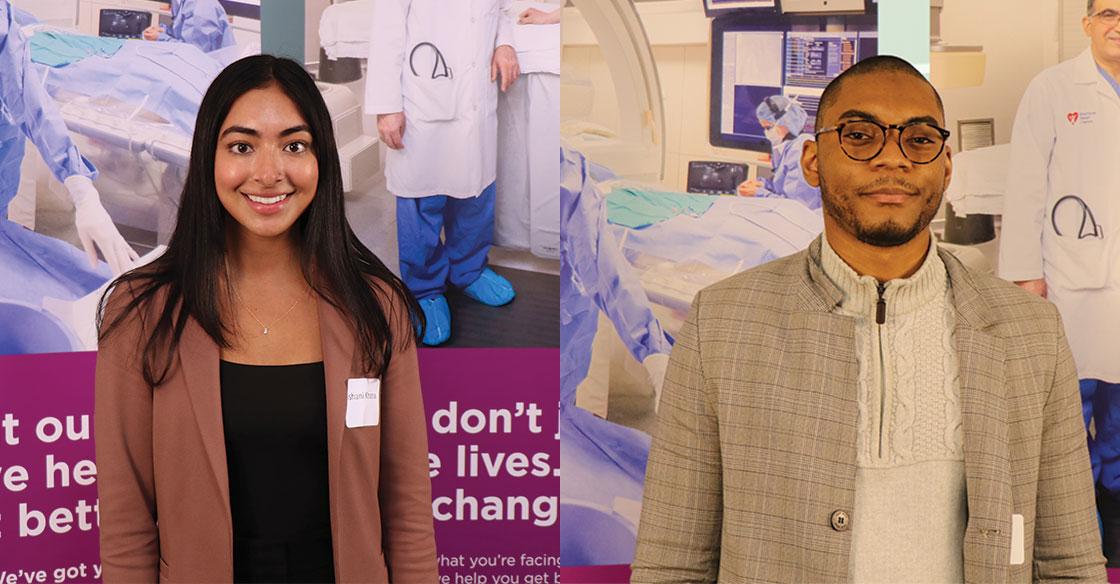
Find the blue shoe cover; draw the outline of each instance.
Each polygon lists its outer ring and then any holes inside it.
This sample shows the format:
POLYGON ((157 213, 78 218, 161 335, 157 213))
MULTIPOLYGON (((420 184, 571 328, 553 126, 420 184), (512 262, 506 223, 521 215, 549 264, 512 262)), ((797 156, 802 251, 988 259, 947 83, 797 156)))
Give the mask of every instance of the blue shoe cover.
POLYGON ((449 340, 451 330, 450 323, 451 318, 449 306, 445 297, 441 294, 420 299, 419 303, 426 320, 426 327, 423 332, 422 343, 429 346, 437 346, 449 340))
POLYGON ((507 279, 496 273, 489 268, 485 268, 477 279, 462 290, 465 295, 483 304, 496 307, 507 304, 515 298, 515 292, 511 284, 507 279))

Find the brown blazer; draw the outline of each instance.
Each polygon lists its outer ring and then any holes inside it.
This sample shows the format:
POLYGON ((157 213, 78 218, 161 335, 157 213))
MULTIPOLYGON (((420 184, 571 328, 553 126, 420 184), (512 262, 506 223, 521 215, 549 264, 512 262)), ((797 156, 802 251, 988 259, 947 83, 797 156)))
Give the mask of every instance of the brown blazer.
MULTIPOLYGON (((138 342, 146 338, 139 319, 133 316, 99 345, 95 394, 95 433, 100 511, 100 548, 104 582, 232 582, 232 525, 219 385, 219 348, 192 318, 186 324, 173 368, 164 384, 152 389, 141 376, 138 342)), ((395 353, 382 379, 380 426, 347 428, 345 422, 347 378, 365 376, 349 319, 317 295, 326 382, 330 510, 335 572, 337 582, 431 583, 438 580, 427 459, 426 418, 422 403, 415 347, 395 353)), ((412 333, 401 305, 388 312, 395 340, 412 333)), ((116 290, 106 308, 106 322, 111 322, 123 307, 123 292, 116 290)))
MULTIPOLYGON (((848 577, 851 532, 846 524, 833 526, 833 513, 853 510, 856 455, 858 369, 853 319, 833 312, 843 296, 819 268, 820 238, 808 250, 737 275, 700 292, 671 355, 649 460, 632 582, 844 582, 848 577)), ((958 354, 968 518, 963 541, 964 574, 967 582, 1022 582, 1056 580, 1106 582, 1076 372, 1056 309, 1049 303, 995 277, 970 272, 952 255, 942 251, 957 317, 954 345, 958 354), (1025 562, 1010 565, 1012 514, 1023 514, 1025 562)))

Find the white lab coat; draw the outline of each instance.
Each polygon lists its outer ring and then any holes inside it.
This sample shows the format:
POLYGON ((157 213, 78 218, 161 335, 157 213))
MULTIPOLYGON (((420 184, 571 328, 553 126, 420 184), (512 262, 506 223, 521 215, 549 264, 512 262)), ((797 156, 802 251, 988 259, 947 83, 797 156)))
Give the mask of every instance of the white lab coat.
MULTIPOLYGON (((507 92, 499 97, 498 108, 499 127, 498 149, 501 160, 497 173, 494 242, 499 245, 530 250, 539 257, 558 258, 560 243, 560 207, 559 196, 560 170, 560 60, 561 48, 560 25, 512 25, 513 37, 522 76, 507 92)), ((516 1, 506 18, 513 24, 521 12, 530 6, 547 12, 562 9, 560 4, 516 1)))
POLYGON ((475 197, 496 178, 497 82, 490 82, 490 64, 495 47, 511 43, 511 32, 501 15, 510 0, 374 0, 365 102, 366 114, 405 112, 404 149, 387 151, 386 168, 388 190, 396 196, 411 198, 442 194, 457 198, 475 197), (430 43, 439 49, 439 55, 429 46, 420 43, 430 43))
POLYGON ((1080 377, 1120 383, 1120 362, 1114 349, 1120 325, 1120 174, 1117 169, 1120 159, 1120 97, 1098 69, 1089 49, 1078 57, 1045 70, 1031 82, 1020 104, 1012 134, 1012 147, 1003 218, 999 267, 1001 277, 1016 281, 1045 277, 1049 298, 1060 310, 1080 377), (1056 202, 1068 194, 1082 197, 1103 230, 1103 238, 1078 236, 1083 213, 1076 201, 1067 201, 1058 208, 1058 236, 1050 218, 1056 202))

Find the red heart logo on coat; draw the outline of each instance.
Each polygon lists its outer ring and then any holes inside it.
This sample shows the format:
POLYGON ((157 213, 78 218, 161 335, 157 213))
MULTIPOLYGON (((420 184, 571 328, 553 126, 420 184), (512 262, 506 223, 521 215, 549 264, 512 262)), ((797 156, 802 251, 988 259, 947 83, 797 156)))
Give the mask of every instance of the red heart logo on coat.
POLYGON ((1079 113, 1077 112, 1072 112, 1067 115, 1067 118, 1071 124, 1076 124, 1079 118, 1079 113))

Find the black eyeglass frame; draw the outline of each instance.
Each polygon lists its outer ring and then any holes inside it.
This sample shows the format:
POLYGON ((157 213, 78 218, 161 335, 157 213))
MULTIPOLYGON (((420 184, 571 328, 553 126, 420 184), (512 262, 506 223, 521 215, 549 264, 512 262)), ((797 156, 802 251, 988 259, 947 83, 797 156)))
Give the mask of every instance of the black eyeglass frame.
POLYGON ((1108 26, 1113 27, 1120 25, 1120 15, 1115 10, 1108 8, 1097 11, 1087 17, 1091 19, 1095 18, 1107 24, 1108 26), (1100 18, 1106 14, 1110 14, 1105 18, 1100 18), (1114 20, 1116 22, 1108 22, 1114 20))
POLYGON ((838 137, 838 144, 846 156, 853 160, 860 162, 867 162, 873 160, 881 154, 889 138, 890 130, 895 129, 899 131, 897 141, 900 151, 906 159, 915 164, 922 165, 929 164, 940 158, 952 133, 948 130, 927 122, 913 122, 901 124, 881 124, 872 120, 861 119, 848 122, 844 122, 832 127, 815 132, 814 136, 819 139, 819 135, 831 132, 836 132, 838 137), (884 137, 879 149, 872 156, 865 158, 858 158, 849 153, 844 147, 843 140, 841 134, 845 127, 857 123, 868 123, 880 128, 884 137), (941 147, 935 156, 924 162, 915 161, 907 153, 902 143, 902 134, 906 128, 919 125, 929 126, 938 132, 942 139, 941 147))

